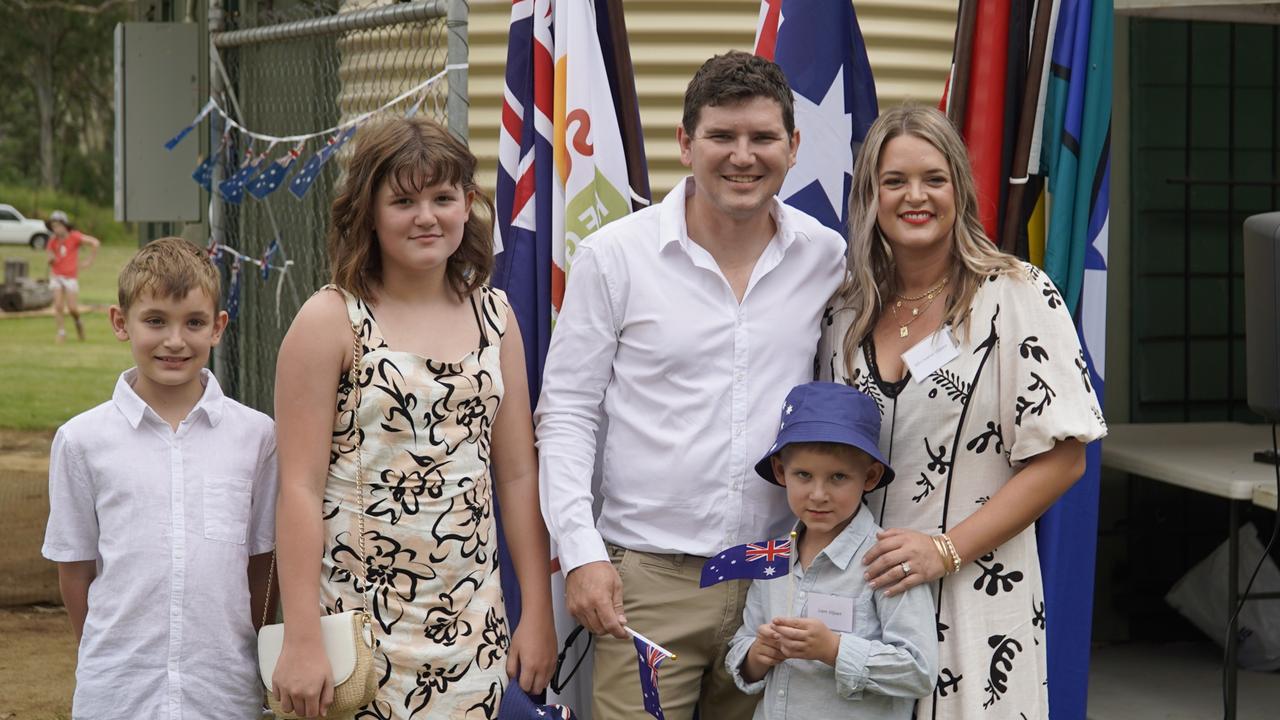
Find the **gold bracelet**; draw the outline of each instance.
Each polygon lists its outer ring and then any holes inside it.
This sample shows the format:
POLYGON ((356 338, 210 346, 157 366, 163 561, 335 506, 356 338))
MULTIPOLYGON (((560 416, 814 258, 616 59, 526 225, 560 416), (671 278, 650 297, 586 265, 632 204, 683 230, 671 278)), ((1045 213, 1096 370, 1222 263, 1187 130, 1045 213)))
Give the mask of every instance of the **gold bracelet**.
POLYGON ((961 567, 961 559, 951 539, 944 533, 939 536, 945 544, 951 559, 953 567, 952 573, 958 573, 961 567))
POLYGON ((950 574, 951 559, 941 538, 935 535, 931 537, 936 549, 941 557, 944 570, 944 575, 950 574))

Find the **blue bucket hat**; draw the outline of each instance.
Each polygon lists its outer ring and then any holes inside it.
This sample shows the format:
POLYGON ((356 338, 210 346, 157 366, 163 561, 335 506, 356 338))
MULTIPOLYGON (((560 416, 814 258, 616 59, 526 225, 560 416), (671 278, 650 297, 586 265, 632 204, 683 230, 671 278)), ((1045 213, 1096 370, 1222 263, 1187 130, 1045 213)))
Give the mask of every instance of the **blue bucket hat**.
POLYGON ((848 445, 863 451, 886 467, 876 489, 883 488, 893 479, 894 473, 878 448, 881 421, 879 409, 874 400, 865 394, 843 384, 824 382, 813 382, 797 386, 789 392, 783 405, 777 440, 755 467, 756 472, 771 483, 778 484, 773 472, 771 457, 790 444, 804 442, 827 442, 848 445))

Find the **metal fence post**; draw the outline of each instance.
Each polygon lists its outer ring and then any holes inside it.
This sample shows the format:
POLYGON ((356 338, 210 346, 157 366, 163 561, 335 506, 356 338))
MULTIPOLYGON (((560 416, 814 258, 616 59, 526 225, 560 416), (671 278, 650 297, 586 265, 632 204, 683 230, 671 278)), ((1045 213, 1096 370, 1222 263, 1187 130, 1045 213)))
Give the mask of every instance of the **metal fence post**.
MULTIPOLYGON (((217 68, 217 51, 214 46, 213 35, 223 29, 224 21, 223 0, 208 0, 208 19, 209 81, 210 97, 218 98, 223 95, 225 88, 222 75, 217 68)), ((215 162, 212 166, 210 200, 207 220, 209 224, 210 242, 213 247, 219 247, 224 241, 223 212, 222 200, 216 190, 222 179, 222 162, 215 162)), ((222 342, 214 348, 212 362, 214 375, 226 393, 234 393, 231 370, 227 361, 227 354, 230 342, 222 342)), ((219 152, 219 144, 217 138, 210 138, 209 149, 210 154, 219 152)))
MULTIPOLYGON (((448 125, 451 132, 465 143, 469 140, 469 114, 468 69, 464 68, 448 70, 448 95, 446 108, 448 125)), ((469 56, 468 26, 469 18, 469 0, 449 0, 447 19, 448 42, 447 49, 447 64, 452 65, 467 65, 469 56)))

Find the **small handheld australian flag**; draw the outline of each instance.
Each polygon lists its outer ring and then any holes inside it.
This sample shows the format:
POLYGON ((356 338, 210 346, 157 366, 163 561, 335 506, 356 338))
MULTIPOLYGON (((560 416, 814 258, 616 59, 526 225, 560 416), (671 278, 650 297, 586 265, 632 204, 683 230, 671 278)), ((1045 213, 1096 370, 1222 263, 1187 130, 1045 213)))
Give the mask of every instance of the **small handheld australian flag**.
POLYGON ((645 710, 657 720, 665 720, 660 701, 658 689, 658 666, 670 655, 637 633, 633 633, 633 638, 638 656, 638 667, 644 706, 645 710))
POLYGON ((726 580, 743 579, 769 579, 785 576, 789 573, 789 561, 792 545, 791 540, 769 540, 758 543, 750 543, 730 547, 705 562, 701 574, 700 587, 704 588, 726 580))

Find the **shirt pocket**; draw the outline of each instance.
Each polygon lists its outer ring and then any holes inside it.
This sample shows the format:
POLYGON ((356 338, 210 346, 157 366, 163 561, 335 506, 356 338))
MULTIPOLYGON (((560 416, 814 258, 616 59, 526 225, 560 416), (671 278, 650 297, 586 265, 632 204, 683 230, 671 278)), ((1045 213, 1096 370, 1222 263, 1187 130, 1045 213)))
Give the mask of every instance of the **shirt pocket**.
POLYGON ((246 542, 248 522, 252 502, 251 491, 251 480, 245 477, 223 476, 206 476, 203 487, 204 535, 206 539, 242 545, 246 542))

